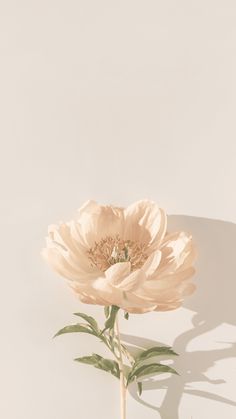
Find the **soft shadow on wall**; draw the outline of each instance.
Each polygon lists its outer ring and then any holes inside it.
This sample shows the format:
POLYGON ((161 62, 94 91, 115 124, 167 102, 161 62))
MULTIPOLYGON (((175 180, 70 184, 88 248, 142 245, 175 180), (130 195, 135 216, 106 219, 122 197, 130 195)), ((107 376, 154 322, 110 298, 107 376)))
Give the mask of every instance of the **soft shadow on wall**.
MULTIPOLYGON (((183 306, 196 313, 193 318, 192 328, 177 337, 173 344, 174 349, 182 356, 175 358, 173 366, 177 371, 182 371, 180 376, 173 376, 169 379, 156 381, 152 379, 146 380, 143 387, 145 396, 145 391, 162 388, 167 388, 163 402, 161 406, 152 406, 137 395, 136 386, 131 387, 130 393, 139 402, 157 411, 163 419, 180 419, 179 412, 179 407, 183 393, 206 398, 230 405, 236 406, 236 401, 228 399, 212 392, 198 390, 190 387, 196 382, 208 382, 216 385, 225 382, 220 379, 211 380, 206 375, 207 371, 218 361, 236 356, 236 343, 228 342, 223 349, 191 351, 187 351, 187 346, 193 339, 214 329, 224 323, 236 326, 236 313, 235 306, 236 284, 235 276, 236 268, 236 224, 218 220, 181 215, 171 215, 169 219, 168 227, 169 231, 179 230, 181 225, 181 230, 192 232, 198 251, 198 259, 196 265, 197 273, 195 277, 197 290, 191 298, 185 300, 183 306)), ((147 347, 153 346, 158 343, 133 336, 124 336, 125 341, 137 347, 147 347)))

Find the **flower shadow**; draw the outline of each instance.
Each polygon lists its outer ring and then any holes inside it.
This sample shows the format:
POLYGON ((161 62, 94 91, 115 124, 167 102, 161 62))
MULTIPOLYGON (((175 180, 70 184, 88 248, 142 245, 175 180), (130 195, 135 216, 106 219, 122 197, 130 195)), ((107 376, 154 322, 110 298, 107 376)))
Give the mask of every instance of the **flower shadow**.
MULTIPOLYGON (((157 411, 163 419, 179 419, 179 407, 183 394, 188 394, 213 400, 236 407, 236 402, 213 392, 196 389, 191 385, 195 383, 203 382, 217 385, 226 382, 220 378, 214 380, 207 377, 206 373, 216 362, 228 358, 235 357, 236 349, 236 342, 224 342, 224 347, 219 349, 187 351, 187 346, 197 337, 209 332, 223 324, 236 325, 235 303, 236 287, 235 275, 236 269, 235 243, 236 233, 236 224, 228 222, 203 218, 181 215, 174 215, 169 217, 169 225, 170 231, 179 230, 180 225, 183 230, 192 232, 198 251, 198 259, 196 265, 197 272, 195 279, 197 290, 191 297, 185 300, 183 307, 195 313, 192 320, 192 328, 179 335, 173 343, 174 350, 182 356, 176 357, 172 365, 176 370, 181 372, 181 376, 171 376, 171 379, 158 380, 148 379, 144 382, 143 388, 144 392, 155 389, 167 389, 161 406, 154 406, 146 402, 137 395, 136 385, 130 387, 130 394, 142 404, 157 411)), ((124 336, 124 340, 134 346, 141 348, 158 345, 156 342, 134 336, 124 336)))

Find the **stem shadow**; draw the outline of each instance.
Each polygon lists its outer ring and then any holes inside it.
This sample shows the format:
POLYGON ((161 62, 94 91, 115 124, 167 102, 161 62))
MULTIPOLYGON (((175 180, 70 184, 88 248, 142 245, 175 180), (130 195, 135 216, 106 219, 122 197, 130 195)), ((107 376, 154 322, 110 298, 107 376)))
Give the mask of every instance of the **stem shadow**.
MULTIPOLYGON (((197 274, 194 279, 197 286, 197 292, 183 302, 183 307, 195 313, 192 320, 192 327, 177 337, 173 343, 173 349, 181 355, 175 358, 172 366, 182 375, 160 380, 154 380, 150 378, 143 382, 143 391, 158 389, 166 389, 164 399, 160 406, 151 405, 138 396, 136 386, 132 385, 129 390, 132 397, 145 406, 156 411, 164 419, 180 419, 179 408, 183 394, 189 394, 227 404, 236 407, 236 401, 227 398, 214 393, 194 388, 194 383, 202 382, 217 385, 226 382, 220 378, 211 380, 206 373, 215 363, 224 359, 235 357, 236 349, 236 342, 223 342, 226 347, 219 349, 188 351, 187 347, 195 338, 211 331, 224 323, 236 326, 235 304, 236 286, 235 276, 236 268, 235 243, 236 233, 236 224, 218 220, 180 215, 169 216, 169 225, 170 231, 179 230, 180 225, 183 230, 192 232, 198 251, 198 259, 196 265, 197 274)), ((135 351, 153 346, 164 345, 162 343, 130 335, 122 335, 122 339, 135 351)))

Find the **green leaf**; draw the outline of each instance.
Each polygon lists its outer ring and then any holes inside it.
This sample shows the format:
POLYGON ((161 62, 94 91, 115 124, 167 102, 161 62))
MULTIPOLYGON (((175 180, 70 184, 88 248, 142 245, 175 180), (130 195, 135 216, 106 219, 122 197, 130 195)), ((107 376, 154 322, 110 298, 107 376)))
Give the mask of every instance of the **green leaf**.
POLYGON ((81 313, 77 312, 79 313, 74 313, 74 315, 75 315, 82 318, 90 324, 94 330, 98 333, 100 332, 98 325, 96 321, 93 317, 86 315, 88 314, 81 313))
POLYGON ((136 357, 136 363, 146 360, 152 357, 164 355, 174 355, 174 356, 178 355, 177 353, 173 351, 170 347, 153 347, 146 350, 144 351, 136 357))
POLYGON ((131 383, 135 378, 139 378, 144 376, 152 374, 167 373, 178 374, 174 369, 166 365, 155 363, 152 364, 144 365, 138 368, 134 368, 129 375, 128 379, 128 383, 131 383))
POLYGON ((142 383, 141 382, 137 382, 138 392, 138 393, 140 397, 142 393, 142 383))
POLYGON ((110 310, 110 306, 105 306, 104 309, 105 317, 108 318, 109 316, 110 310))
POLYGON ((70 333, 78 333, 76 332, 82 333, 86 333, 91 334, 96 336, 95 332, 88 326, 79 324, 73 324, 75 325, 70 325, 63 328, 58 331, 54 336, 55 337, 56 337, 63 334, 70 333))
POLYGON ((86 364, 93 365, 94 367, 110 373, 114 376, 119 379, 120 377, 120 373, 119 366, 117 362, 110 359, 108 359, 104 358, 97 354, 92 354, 92 356, 87 356, 76 358, 75 361, 78 362, 86 364))
POLYGON ((127 312, 124 313, 124 317, 127 321, 129 318, 129 313, 127 312))
POLYGON ((119 312, 119 307, 114 305, 110 307, 112 308, 111 309, 109 315, 109 316, 106 321, 105 323, 105 327, 104 331, 108 329, 113 329, 114 327, 116 317, 118 310, 119 312))
POLYGON ((87 356, 76 358, 75 357, 74 361, 90 365, 95 365, 99 362, 102 357, 96 354, 91 355, 93 356, 87 356))

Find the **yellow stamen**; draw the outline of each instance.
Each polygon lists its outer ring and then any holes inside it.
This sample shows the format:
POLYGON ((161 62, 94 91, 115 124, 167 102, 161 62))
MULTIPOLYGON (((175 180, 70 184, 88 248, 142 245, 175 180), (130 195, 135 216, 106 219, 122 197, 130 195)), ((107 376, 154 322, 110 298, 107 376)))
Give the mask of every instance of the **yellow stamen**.
POLYGON ((107 236, 99 241, 100 242, 95 242, 94 246, 88 250, 88 256, 91 262, 92 266, 96 266, 99 270, 104 271, 114 264, 120 262, 125 262, 129 261, 131 264, 131 270, 137 269, 141 267, 148 257, 147 250, 147 245, 129 240, 123 240, 118 235, 114 237, 107 236))

